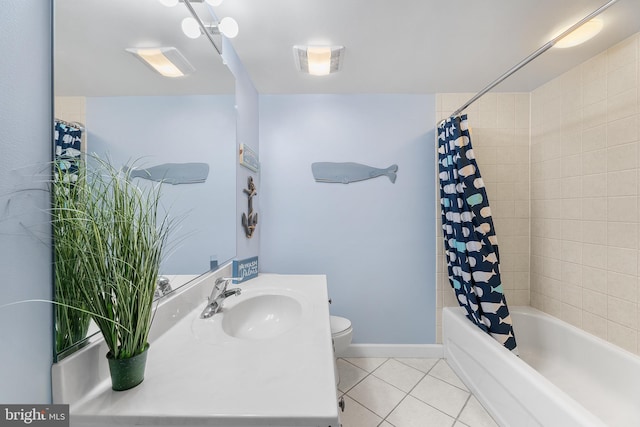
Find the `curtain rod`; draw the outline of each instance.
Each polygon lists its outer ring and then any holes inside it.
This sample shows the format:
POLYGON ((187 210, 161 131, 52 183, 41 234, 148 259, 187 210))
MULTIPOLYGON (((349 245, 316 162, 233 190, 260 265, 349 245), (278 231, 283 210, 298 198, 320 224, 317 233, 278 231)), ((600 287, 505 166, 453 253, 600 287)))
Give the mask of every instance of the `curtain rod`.
POLYGON ((579 21, 532 53, 492 82, 470 99, 453 113, 450 115, 453 117, 458 115, 485 94, 506 79, 555 45, 558 41, 562 39, 582 25, 600 14, 620 0, 611 0, 579 21))
POLYGON ((55 117, 54 121, 65 125, 81 131, 84 131, 84 124, 83 124, 79 122, 71 122, 56 118, 55 117))

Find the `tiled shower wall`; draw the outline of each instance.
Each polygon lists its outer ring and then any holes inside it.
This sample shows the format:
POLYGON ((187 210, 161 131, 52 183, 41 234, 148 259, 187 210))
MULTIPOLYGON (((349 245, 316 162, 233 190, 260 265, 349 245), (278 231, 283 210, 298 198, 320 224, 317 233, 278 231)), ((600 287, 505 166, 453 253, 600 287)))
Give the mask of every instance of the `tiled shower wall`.
MULTIPOLYGON (((508 303, 512 305, 529 305, 529 249, 530 245, 529 224, 529 163, 530 93, 489 93, 467 109, 475 156, 485 184, 499 241, 502 281, 508 303)), ((448 281, 440 219, 439 201, 437 207, 438 224, 436 238, 438 247, 437 270, 437 341, 441 342, 442 307, 459 305, 448 281)), ((444 94, 436 95, 436 115, 439 120, 446 117, 475 94, 469 93, 444 94)))
POLYGON ((56 118, 71 122, 79 122, 84 124, 86 120, 86 98, 78 96, 56 96, 54 100, 55 114, 56 118))
MULTIPOLYGON (((86 125, 86 98, 79 96, 56 96, 54 99, 54 110, 56 118, 69 122, 76 122, 86 125)), ((82 151, 87 151, 86 146, 87 140, 85 131, 82 136, 82 144, 83 148, 82 151)))
POLYGON ((639 354, 640 317, 638 313, 639 291, 639 178, 639 106, 638 95, 640 34, 624 41, 532 92, 531 101, 531 305, 547 312, 626 349, 639 354))

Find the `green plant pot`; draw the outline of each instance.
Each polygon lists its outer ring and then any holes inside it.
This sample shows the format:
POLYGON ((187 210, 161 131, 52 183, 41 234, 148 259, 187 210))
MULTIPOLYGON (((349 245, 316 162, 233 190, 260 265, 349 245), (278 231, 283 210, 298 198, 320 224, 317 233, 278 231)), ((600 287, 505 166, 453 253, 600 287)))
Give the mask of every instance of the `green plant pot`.
POLYGON ((126 359, 116 359, 112 357, 111 352, 107 353, 107 357, 112 381, 112 389, 116 391, 121 391, 130 389, 138 385, 143 381, 149 345, 148 343, 147 345, 142 353, 126 359))

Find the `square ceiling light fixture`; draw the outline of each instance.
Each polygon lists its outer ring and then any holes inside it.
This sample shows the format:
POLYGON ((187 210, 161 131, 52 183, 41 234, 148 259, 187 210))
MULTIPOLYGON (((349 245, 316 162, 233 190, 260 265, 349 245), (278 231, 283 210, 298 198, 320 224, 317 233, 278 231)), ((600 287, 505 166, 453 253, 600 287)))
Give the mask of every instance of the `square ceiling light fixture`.
POLYGON ((192 73, 196 70, 181 53, 174 47, 160 47, 158 48, 127 48, 126 50, 152 69, 165 77, 182 77, 192 73))
POLYGON ((296 45, 293 48, 296 65, 300 71, 316 76, 324 76, 339 71, 341 67, 345 49, 344 46, 306 46, 296 45))

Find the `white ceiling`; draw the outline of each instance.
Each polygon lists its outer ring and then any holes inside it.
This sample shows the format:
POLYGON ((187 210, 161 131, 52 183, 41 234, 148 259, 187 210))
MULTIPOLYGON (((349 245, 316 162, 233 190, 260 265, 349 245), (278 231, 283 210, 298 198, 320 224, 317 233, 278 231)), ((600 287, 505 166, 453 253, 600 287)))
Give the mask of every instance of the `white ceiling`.
MULTIPOLYGON (((231 41, 260 93, 409 93, 476 92, 545 43, 558 31, 574 23, 606 2, 602 0, 297 0, 226 0, 214 10, 218 17, 232 16, 239 23, 240 35, 231 41), (321 44, 344 45, 346 49, 342 71, 326 77, 314 77, 302 74, 295 69, 292 48, 295 44, 321 44)), ((169 9, 159 5, 158 0, 56 0, 57 25, 62 16, 72 16, 57 27, 56 81, 66 94, 75 86, 79 91, 109 94, 120 92, 185 93, 229 93, 233 85, 217 54, 203 37, 197 40, 186 39, 180 31, 180 20, 189 15, 183 3, 169 9), (195 75, 177 82, 155 75, 122 50, 126 47, 168 44, 178 47, 199 71, 195 75), (95 57, 94 53, 109 50, 113 52, 102 59, 95 57), (61 59, 68 66, 64 70, 57 57, 65 55, 70 59, 61 59), (63 85, 60 75, 71 76, 63 85), (109 77, 97 78, 106 72, 109 77)), ((620 0, 602 15, 606 26, 600 35, 583 45, 570 49, 553 49, 534 61, 495 89, 499 91, 530 91, 640 30, 640 6, 637 0, 620 0)), ((209 12, 205 4, 194 4, 203 18, 209 12)))
MULTIPOLYGON (((187 38, 181 31, 181 20, 191 15, 183 3, 170 9, 160 4, 158 0, 55 0, 54 26, 54 70, 56 95, 74 96, 99 96, 203 94, 218 93, 233 94, 235 86, 233 77, 205 36, 195 40, 187 38), (178 78, 166 78, 154 72, 124 49, 131 47, 159 47, 176 46, 197 71, 189 76, 178 78)), ((206 4, 193 4, 196 11, 204 20, 212 21, 206 4)))

